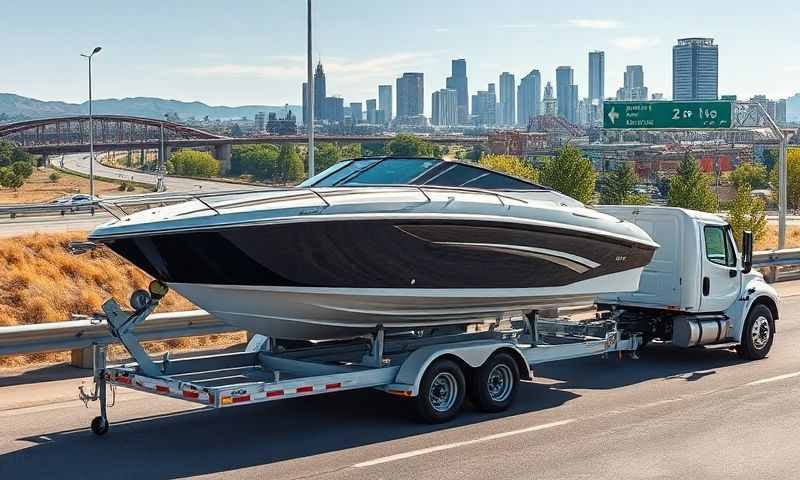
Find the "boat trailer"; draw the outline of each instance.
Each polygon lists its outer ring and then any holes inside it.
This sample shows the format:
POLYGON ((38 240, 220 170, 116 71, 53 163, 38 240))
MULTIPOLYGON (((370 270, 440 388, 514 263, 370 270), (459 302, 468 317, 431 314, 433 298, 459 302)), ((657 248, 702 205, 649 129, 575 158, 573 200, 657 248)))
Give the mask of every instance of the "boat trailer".
POLYGON ((540 363, 591 356, 628 352, 633 356, 642 343, 641 335, 617 331, 614 320, 597 320, 579 323, 557 319, 541 319, 534 311, 526 315, 502 316, 482 331, 468 332, 461 326, 394 332, 380 326, 370 335, 346 341, 321 342, 298 348, 285 348, 277 339, 255 334, 242 352, 217 354, 174 359, 167 353, 159 360, 152 359, 142 347, 134 329, 156 309, 168 289, 162 282, 152 281, 149 291, 137 290, 131 296, 132 311, 124 311, 114 299, 107 300, 102 307, 111 335, 122 343, 135 362, 107 366, 107 344, 93 345, 93 390, 87 393, 81 386, 78 397, 85 402, 100 401, 100 414, 91 421, 91 430, 99 436, 109 430, 107 388, 117 386, 184 400, 215 408, 225 408, 298 397, 365 388, 376 388, 391 394, 413 399, 423 420, 433 423, 448 421, 458 414, 465 398, 465 390, 483 384, 471 397, 482 411, 500 411, 511 405, 520 380, 533 380, 531 366, 540 363), (465 382, 466 375, 481 377, 481 382, 465 382))

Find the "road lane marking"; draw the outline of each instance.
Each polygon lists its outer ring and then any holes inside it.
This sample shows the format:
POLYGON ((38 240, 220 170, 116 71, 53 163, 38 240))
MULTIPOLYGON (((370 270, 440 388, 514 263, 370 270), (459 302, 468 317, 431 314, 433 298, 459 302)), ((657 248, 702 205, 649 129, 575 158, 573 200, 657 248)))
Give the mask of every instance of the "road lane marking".
POLYGON ((393 455, 382 457, 368 461, 355 464, 352 467, 362 468, 428 454, 437 452, 486 442, 502 438, 543 430, 560 426, 575 422, 578 420, 574 418, 555 422, 490 435, 470 440, 440 445, 422 449, 414 450, 393 455))
POLYGON ((800 376, 800 371, 795 372, 776 376, 747 383, 746 386, 753 386, 782 380, 800 376))

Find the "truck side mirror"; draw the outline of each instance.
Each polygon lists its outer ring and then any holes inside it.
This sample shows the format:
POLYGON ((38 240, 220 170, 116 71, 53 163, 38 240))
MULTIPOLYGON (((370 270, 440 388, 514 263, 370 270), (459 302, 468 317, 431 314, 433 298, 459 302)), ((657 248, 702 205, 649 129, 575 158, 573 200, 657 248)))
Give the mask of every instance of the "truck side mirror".
POLYGON ((742 257, 743 273, 748 273, 752 270, 753 248, 753 236, 751 231, 743 231, 742 246, 743 246, 742 257))

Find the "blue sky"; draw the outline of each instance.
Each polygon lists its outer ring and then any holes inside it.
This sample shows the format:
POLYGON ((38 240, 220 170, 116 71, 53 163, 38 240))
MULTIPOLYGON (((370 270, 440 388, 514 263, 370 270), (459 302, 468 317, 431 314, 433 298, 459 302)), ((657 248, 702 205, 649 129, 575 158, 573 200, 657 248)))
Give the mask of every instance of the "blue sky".
MULTIPOLYGON (((554 81, 556 65, 573 65, 581 98, 587 94, 588 50, 600 49, 606 52, 606 96, 613 95, 621 83, 625 64, 642 64, 649 90, 671 96, 671 47, 677 37, 710 35, 720 46, 720 93, 748 97, 761 92, 776 99, 800 92, 800 50, 796 32, 800 25, 800 13, 796 1, 684 0, 653 2, 643 0, 542 2, 530 0, 506 0, 502 2, 415 0, 315 0, 315 54, 326 68, 329 94, 340 94, 348 102, 376 98, 378 83, 392 83, 403 71, 421 71, 425 73, 426 111, 433 91, 444 86, 452 58, 467 58, 470 93, 510 71, 519 79, 534 67, 542 71, 544 81, 554 81)), ((161 1, 139 0, 135 2, 40 0, 34 3, 5 1, 1 8, 0 44, 5 45, 0 77, 0 90, 47 100, 85 101, 85 62, 78 54, 101 44, 104 50, 95 60, 95 98, 153 96, 228 105, 300 103, 300 86, 305 77, 305 0, 161 1)))

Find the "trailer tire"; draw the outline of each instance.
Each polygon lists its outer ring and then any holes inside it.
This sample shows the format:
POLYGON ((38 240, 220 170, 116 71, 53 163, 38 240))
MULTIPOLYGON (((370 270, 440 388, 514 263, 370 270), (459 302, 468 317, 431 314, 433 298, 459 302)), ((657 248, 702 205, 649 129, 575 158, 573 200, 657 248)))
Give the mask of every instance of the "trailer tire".
POLYGON ((736 348, 736 350, 740 357, 749 360, 756 360, 765 358, 770 350, 774 339, 775 325, 773 316, 771 310, 766 306, 762 304, 756 304, 751 309, 748 315, 743 328, 741 342, 736 348))
POLYGON ((475 370, 471 378, 470 393, 470 398, 475 404, 478 409, 484 412, 494 413, 504 411, 512 404, 518 389, 520 376, 517 364, 513 358, 507 353, 500 352, 493 355, 480 367, 475 370))
POLYGON ((414 399, 417 416, 426 423, 443 423, 451 420, 459 414, 464 402, 466 387, 465 376, 460 366, 452 360, 445 358, 434 361, 426 370, 421 381, 418 395, 414 399))
POLYGON ((109 422, 100 416, 98 416, 92 419, 91 425, 91 429, 94 434, 101 436, 105 434, 109 428, 109 422))

